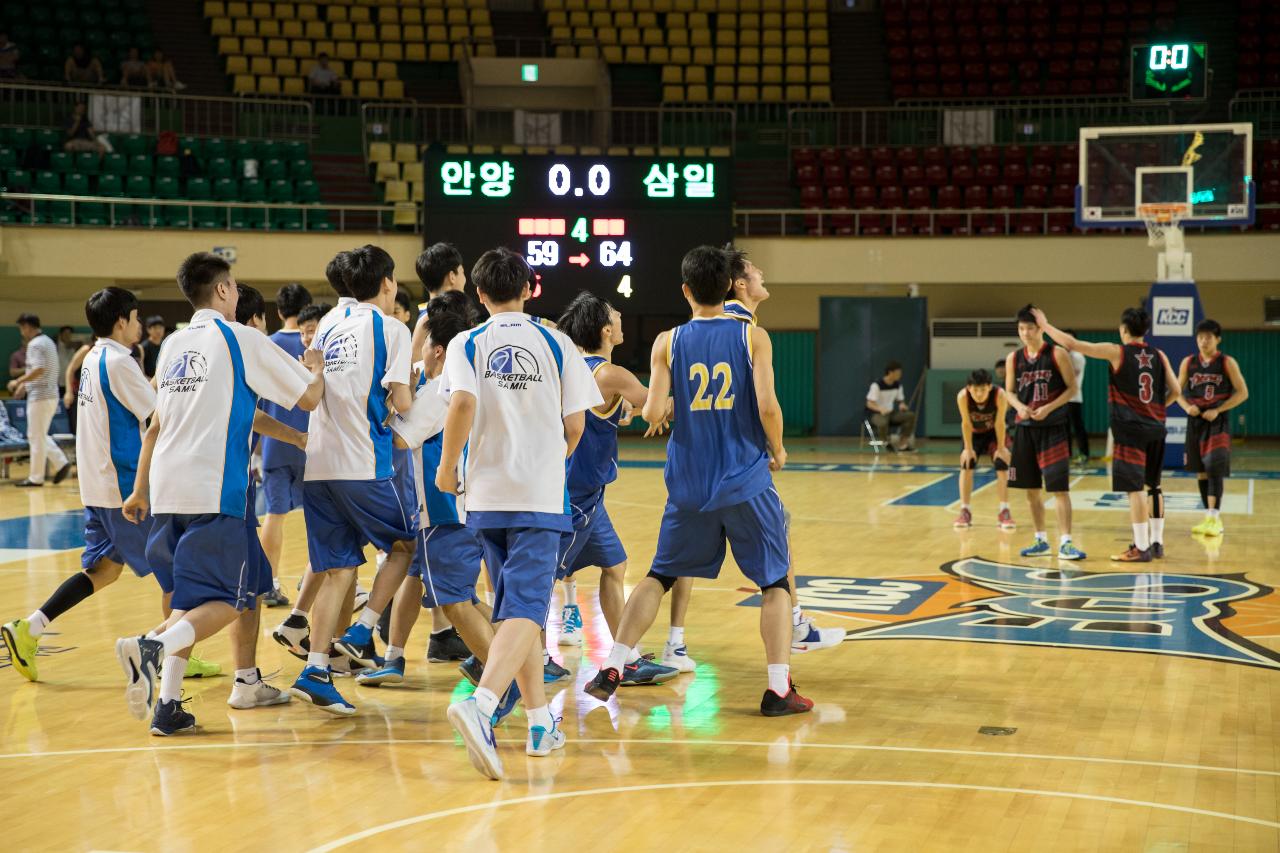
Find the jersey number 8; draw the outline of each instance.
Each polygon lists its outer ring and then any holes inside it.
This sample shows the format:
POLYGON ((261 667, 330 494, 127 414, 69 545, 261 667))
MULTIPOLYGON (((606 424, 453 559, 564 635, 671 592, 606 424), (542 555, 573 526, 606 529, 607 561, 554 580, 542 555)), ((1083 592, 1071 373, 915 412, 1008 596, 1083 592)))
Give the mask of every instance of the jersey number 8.
POLYGON ((690 405, 691 411, 710 411, 713 407, 717 410, 728 410, 733 408, 734 396, 730 393, 732 385, 732 373, 730 365, 724 362, 718 362, 709 372, 706 363, 694 363, 689 368, 689 380, 699 382, 690 405), (713 401, 707 394, 712 379, 720 381, 720 389, 713 401))

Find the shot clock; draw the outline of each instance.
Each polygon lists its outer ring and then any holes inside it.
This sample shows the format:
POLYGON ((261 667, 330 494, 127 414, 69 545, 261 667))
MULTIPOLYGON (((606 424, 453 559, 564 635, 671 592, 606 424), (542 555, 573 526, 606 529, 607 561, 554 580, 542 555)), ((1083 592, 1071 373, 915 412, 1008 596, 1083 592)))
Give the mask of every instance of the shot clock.
POLYGON ((732 238, 730 162, 721 158, 516 155, 466 155, 430 154, 425 164, 424 234, 427 245, 441 240, 457 244, 468 267, 487 249, 502 245, 522 253, 536 273, 532 310, 548 315, 556 313, 581 289, 591 290, 628 313, 679 314, 688 311, 680 291, 680 259, 688 249, 701 244, 721 245, 732 238))
POLYGON ((1133 45, 1131 49, 1131 98, 1135 101, 1153 101, 1202 100, 1206 97, 1208 72, 1207 55, 1207 44, 1198 42, 1176 42, 1172 43, 1133 45))

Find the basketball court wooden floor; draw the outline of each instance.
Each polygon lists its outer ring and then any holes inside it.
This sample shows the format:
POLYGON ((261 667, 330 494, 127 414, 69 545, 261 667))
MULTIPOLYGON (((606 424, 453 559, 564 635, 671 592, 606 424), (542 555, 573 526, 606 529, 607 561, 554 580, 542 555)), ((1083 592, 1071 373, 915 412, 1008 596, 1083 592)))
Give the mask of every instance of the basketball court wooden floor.
MULTIPOLYGON (((1105 559, 1129 542, 1127 516, 1100 472, 1076 477, 1076 537, 1091 559, 1058 576, 1055 561, 1018 558, 1030 535, 1026 506, 1015 492, 1016 534, 997 532, 994 486, 977 493, 973 531, 953 531, 954 496, 950 456, 885 458, 873 467, 837 446, 798 447, 777 485, 793 515, 794 555, 805 605, 821 622, 859 632, 839 647, 793 659, 794 679, 817 704, 812 714, 774 720, 757 715, 765 674, 751 589, 730 564, 718 581, 698 583, 686 636, 699 669, 665 686, 624 689, 605 707, 580 692, 610 644, 595 601, 595 578, 580 583, 587 645, 562 655, 575 680, 551 694, 571 740, 553 759, 526 759, 521 711, 499 732, 509 779, 490 783, 474 772, 444 717, 446 704, 470 688, 452 665, 424 661, 425 626, 410 645, 409 683, 395 689, 340 685, 360 714, 340 720, 299 704, 249 711, 228 709, 229 677, 185 683, 202 729, 190 736, 156 739, 126 713, 111 642, 156 620, 154 582, 129 577, 65 616, 45 638, 38 685, 0 668, 0 764, 7 792, 2 847, 11 850, 217 851, 246 850, 999 850, 1280 850, 1280 600, 1280 548, 1273 520, 1280 507, 1280 466, 1263 458, 1236 462, 1259 473, 1229 480, 1225 539, 1209 544, 1192 538, 1195 481, 1171 479, 1166 561, 1131 572, 1105 559)), ((0 617, 26 615, 78 564, 76 494, 74 483, 38 492, 0 491, 0 617)), ((631 555, 630 579, 642 576, 653 552, 664 493, 660 468, 631 465, 610 490, 609 506, 631 555)), ((285 686, 301 665, 265 638, 260 647, 261 666, 285 686)), ((299 520, 291 519, 287 577, 291 587, 304 551, 299 520)), ((229 665, 225 638, 203 644, 201 656, 229 665)), ((665 612, 645 640, 659 652, 667 627, 665 612)), ((627 446, 624 460, 656 460, 656 448, 627 446)), ((267 610, 264 630, 287 613, 267 610)))

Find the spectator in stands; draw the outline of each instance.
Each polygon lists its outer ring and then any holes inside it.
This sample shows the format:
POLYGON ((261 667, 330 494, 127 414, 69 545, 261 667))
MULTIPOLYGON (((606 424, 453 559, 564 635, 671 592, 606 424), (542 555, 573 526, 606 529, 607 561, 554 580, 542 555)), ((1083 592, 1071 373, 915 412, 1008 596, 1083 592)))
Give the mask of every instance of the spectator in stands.
POLYGON ((141 342, 143 372, 149 378, 154 377, 161 345, 166 335, 166 328, 164 319, 158 315, 153 315, 146 320, 146 338, 141 342))
POLYGON ((0 29, 0 79, 15 79, 19 77, 17 66, 20 60, 20 52, 18 46, 9 40, 8 33, 0 29))
POLYGON ((335 95, 340 94, 340 75, 329 65, 329 57, 327 53, 322 52, 317 55, 317 61, 308 74, 309 89, 314 94, 320 94, 335 95))
POLYGON ((66 139, 64 143, 64 150, 71 152, 91 151, 102 155, 106 153, 106 148, 96 137, 96 133, 87 113, 87 108, 85 102, 81 101, 76 103, 73 112, 66 125, 66 139))
POLYGON ((46 461, 52 462, 55 469, 54 484, 60 483, 69 474, 71 463, 48 432, 59 403, 57 366, 58 362, 57 347, 49 337, 43 334, 38 316, 25 312, 17 318, 18 329, 27 346, 27 370, 23 375, 8 382, 9 390, 14 393, 21 389, 27 390, 27 437, 31 463, 28 478, 15 484, 21 487, 38 487, 44 485, 46 461))
POLYGON ((175 91, 181 91, 187 86, 178 80, 172 62, 167 59, 161 50, 157 49, 146 66, 152 86, 175 91))
POLYGON ((901 383, 903 372, 901 364, 896 361, 889 361, 881 379, 872 382, 866 396, 866 407, 870 413, 869 420, 880 439, 889 442, 891 428, 898 428, 899 440, 894 449, 900 452, 914 452, 914 433, 917 415, 907 407, 901 383))
POLYGON ((127 87, 147 88, 151 86, 152 80, 148 64, 141 59, 139 49, 131 46, 125 59, 121 61, 120 66, 121 85, 127 87))
POLYGON ((82 43, 76 43, 64 65, 64 78, 67 83, 75 85, 93 84, 98 85, 105 83, 105 76, 100 61, 88 51, 82 43))

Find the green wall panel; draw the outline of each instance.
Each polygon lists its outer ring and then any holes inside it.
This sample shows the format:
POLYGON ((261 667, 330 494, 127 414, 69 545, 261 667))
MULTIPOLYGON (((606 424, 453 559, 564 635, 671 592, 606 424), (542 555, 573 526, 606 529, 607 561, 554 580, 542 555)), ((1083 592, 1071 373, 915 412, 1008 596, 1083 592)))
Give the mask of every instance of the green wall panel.
POLYGON ((775 373, 775 385, 783 412, 786 435, 811 434, 815 423, 815 361, 816 331, 782 331, 770 333, 773 349, 773 358, 775 373))

